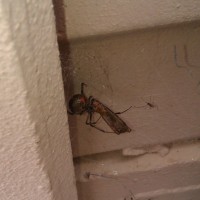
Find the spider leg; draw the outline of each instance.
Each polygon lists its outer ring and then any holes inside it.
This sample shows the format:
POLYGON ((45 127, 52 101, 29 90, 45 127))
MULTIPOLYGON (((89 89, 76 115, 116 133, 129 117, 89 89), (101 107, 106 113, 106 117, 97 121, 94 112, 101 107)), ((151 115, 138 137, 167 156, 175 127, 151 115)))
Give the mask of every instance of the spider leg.
POLYGON ((93 124, 97 124, 98 121, 102 118, 101 115, 100 115, 98 119, 95 121, 90 123, 93 124))
MULTIPOLYGON (((95 128, 100 131, 106 133, 115 133, 113 132, 106 131, 94 125, 92 121, 92 113, 89 113, 86 120, 86 124, 91 126, 91 127, 95 128), (89 122, 88 123, 88 121, 89 121, 89 122)), ((100 119, 100 118, 99 117, 99 119, 100 119)))
POLYGON ((91 124, 89 122, 89 118, 90 114, 88 113, 86 120, 85 124, 86 122, 86 126, 87 125, 91 124))
POLYGON ((93 113, 91 112, 89 112, 87 116, 86 123, 86 125, 90 125, 94 123, 96 122, 92 122, 92 117, 93 113))
POLYGON ((68 114, 73 115, 74 113, 68 110, 67 111, 68 114))
MULTIPOLYGON (((93 101, 93 96, 89 96, 88 100, 90 105, 92 105, 92 101, 93 101)), ((91 124, 96 124, 102 118, 100 114, 100 117, 95 122, 92 122, 92 119, 91 120, 90 122, 91 124)), ((90 112, 89 113, 90 113, 90 112)), ((93 115, 92 115, 93 116, 93 115)), ((92 118, 92 117, 91 118, 92 118)))

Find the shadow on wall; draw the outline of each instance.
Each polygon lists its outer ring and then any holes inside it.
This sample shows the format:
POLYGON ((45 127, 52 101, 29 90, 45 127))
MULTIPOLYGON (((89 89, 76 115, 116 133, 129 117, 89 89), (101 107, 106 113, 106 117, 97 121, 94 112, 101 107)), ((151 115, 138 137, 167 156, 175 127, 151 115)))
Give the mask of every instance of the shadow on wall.
MULTIPOLYGON (((64 88, 65 103, 66 107, 66 115, 67 113, 67 103, 70 97, 74 92, 73 77, 73 67, 70 56, 70 46, 69 41, 66 34, 67 33, 66 28, 65 13, 64 4, 63 0, 52 0, 54 8, 55 20, 56 30, 57 34, 58 50, 59 48, 60 59, 62 71, 63 84, 64 88)), ((77 121, 70 119, 72 118, 68 118, 69 124, 73 124, 73 127, 77 127, 76 122, 77 121)), ((75 134, 73 134, 73 139, 71 135, 71 140, 77 138, 75 134)), ((70 132, 71 133, 72 133, 71 126, 69 126, 70 132)))
POLYGON ((70 60, 70 47, 66 32, 65 13, 64 4, 63 0, 52 0, 54 8, 56 30, 57 34, 57 39, 60 56, 61 66, 62 70, 62 74, 64 87, 65 96, 65 100, 69 99, 69 93, 70 95, 72 91, 73 93, 73 88, 72 79, 71 81, 72 76, 70 74, 70 67, 72 66, 70 60))

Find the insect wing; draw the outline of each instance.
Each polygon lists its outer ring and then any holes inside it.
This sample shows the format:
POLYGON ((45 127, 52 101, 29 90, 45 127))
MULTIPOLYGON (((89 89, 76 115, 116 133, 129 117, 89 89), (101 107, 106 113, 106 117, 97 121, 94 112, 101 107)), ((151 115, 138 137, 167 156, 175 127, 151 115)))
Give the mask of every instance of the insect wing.
POLYGON ((107 107, 98 101, 96 99, 93 105, 98 108, 96 109, 95 109, 102 117, 105 121, 116 134, 124 133, 127 132, 131 132, 131 130, 121 118, 107 107))
POLYGON ((126 124, 119 116, 109 109, 110 108, 105 107, 106 112, 101 114, 102 117, 105 121, 111 128, 114 132, 118 134, 127 132, 131 132, 131 130, 126 124))

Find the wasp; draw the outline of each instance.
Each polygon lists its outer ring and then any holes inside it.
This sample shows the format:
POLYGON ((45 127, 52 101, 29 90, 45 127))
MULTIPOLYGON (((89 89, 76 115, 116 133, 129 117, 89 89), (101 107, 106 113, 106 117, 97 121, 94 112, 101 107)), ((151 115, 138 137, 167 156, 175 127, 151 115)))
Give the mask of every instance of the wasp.
POLYGON ((88 115, 86 120, 86 124, 102 132, 109 133, 115 133, 119 135, 119 134, 127 132, 131 132, 131 130, 127 125, 118 115, 123 113, 130 109, 131 107, 124 111, 115 113, 106 106, 96 99, 91 96, 90 95, 88 99, 84 92, 84 86, 86 86, 86 84, 85 83, 81 83, 81 93, 79 94, 75 94, 69 101, 69 108, 68 113, 72 115, 77 114, 81 115, 86 112, 88 115), (97 123, 102 116, 103 119, 108 125, 112 130, 113 132, 106 131, 96 126, 97 123), (95 112, 100 114, 99 120, 93 121, 93 115, 95 112))

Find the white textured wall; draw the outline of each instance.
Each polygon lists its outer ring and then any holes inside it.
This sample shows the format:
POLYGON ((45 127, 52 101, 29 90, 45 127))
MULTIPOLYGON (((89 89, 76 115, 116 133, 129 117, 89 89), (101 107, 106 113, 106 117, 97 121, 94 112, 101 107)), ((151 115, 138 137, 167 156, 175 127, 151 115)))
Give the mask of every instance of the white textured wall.
POLYGON ((75 38, 91 36, 106 34, 109 34, 126 31, 130 31, 143 28, 152 27, 171 24, 184 22, 188 21, 192 21, 200 18, 200 0, 164 0, 166 1, 158 0, 103 0, 99 1, 89 0, 65 0, 66 11, 66 15, 68 30, 68 35, 70 39, 75 39, 75 38))
POLYGON ((68 129, 61 74, 55 32, 54 18, 51 1, 49 0, 39 2, 32 0, 27 1, 23 0, 2 0, 0 6, 0 93, 0 125, 0 200, 38 200, 57 199, 55 200, 77 199, 72 160, 70 142, 69 143, 68 129))

